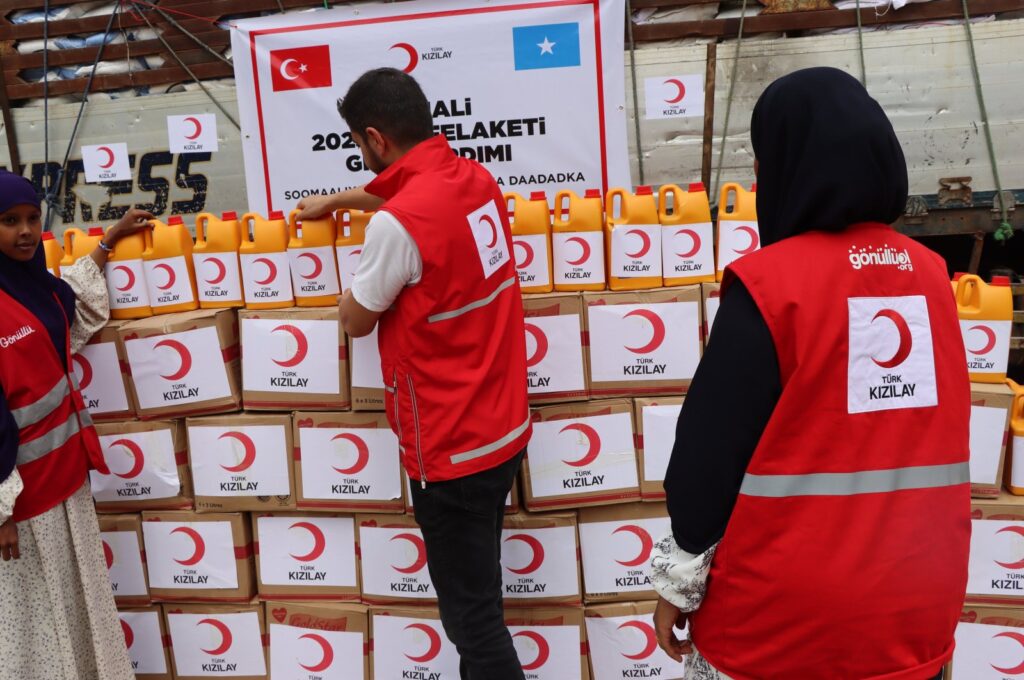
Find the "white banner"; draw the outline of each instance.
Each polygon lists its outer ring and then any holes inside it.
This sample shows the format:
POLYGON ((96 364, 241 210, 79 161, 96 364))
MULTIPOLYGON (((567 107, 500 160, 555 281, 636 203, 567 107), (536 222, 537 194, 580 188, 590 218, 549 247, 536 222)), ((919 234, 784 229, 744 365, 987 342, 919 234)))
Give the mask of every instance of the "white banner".
POLYGON ((354 518, 348 517, 310 517, 258 517, 257 522, 257 537, 260 548, 259 557, 261 583, 271 585, 356 587, 358 583, 356 574, 354 518))
POLYGON ((192 470, 196 496, 286 496, 290 494, 289 461, 285 425, 239 425, 209 426, 196 424, 187 426, 192 470))
POLYGON ((72 356, 74 372, 88 409, 94 415, 127 411, 128 402, 115 341, 101 343, 87 344, 72 356))
POLYGON ((577 566, 577 552, 576 529, 570 526, 531 529, 505 528, 502 533, 501 561, 503 570, 502 580, 505 599, 529 599, 578 596, 580 589, 577 566))
POLYGON ((138 536, 135 531, 109 531, 100 533, 104 556, 114 596, 143 596, 148 595, 138 536))
POLYGON ((581 194, 589 187, 630 186, 624 98, 624 5, 622 0, 569 0, 559 3, 524 3, 519 0, 417 0, 394 4, 376 3, 306 14, 291 14, 238 21, 233 25, 232 40, 250 208, 262 212, 292 209, 300 198, 364 184, 372 178, 335 105, 360 74, 377 67, 395 67, 413 75, 423 87, 431 106, 436 132, 447 138, 458 155, 483 162, 502 186, 522 193, 569 188, 581 194))
POLYGON ((363 678, 366 661, 364 657, 364 634, 360 632, 350 632, 326 630, 315 630, 288 625, 270 624, 271 678, 300 679, 318 678, 322 680, 347 680, 353 677, 363 678))
POLYGON ((376 428, 299 428, 299 435, 301 452, 303 497, 310 499, 352 500, 365 501, 379 500, 384 501, 398 499, 401 494, 401 468, 397 437, 390 429, 376 428))
POLYGON ((161 631, 159 611, 124 611, 118 612, 133 670, 137 675, 150 674, 167 674, 168 672, 161 631))
POLYGON ((100 502, 147 500, 174 497, 180 493, 180 485, 171 430, 165 428, 146 432, 112 434, 99 436, 103 456, 110 470, 110 474, 103 474, 95 470, 90 471, 91 485, 94 498, 100 502))
POLYGON ((230 589, 238 587, 236 562, 231 523, 218 521, 183 522, 161 521, 147 521, 142 523, 151 588, 198 589, 230 589))
POLYGON ((182 677, 265 676, 266 666, 258 615, 255 611, 235 613, 215 614, 168 613, 167 618, 177 675, 182 677))

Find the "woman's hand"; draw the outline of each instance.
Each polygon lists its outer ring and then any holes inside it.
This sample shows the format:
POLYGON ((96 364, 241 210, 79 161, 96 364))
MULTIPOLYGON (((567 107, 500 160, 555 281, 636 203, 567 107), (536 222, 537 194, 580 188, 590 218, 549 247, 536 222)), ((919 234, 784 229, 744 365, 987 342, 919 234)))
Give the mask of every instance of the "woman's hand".
POLYGON ((134 233, 147 226, 149 220, 153 219, 154 215, 146 211, 135 208, 130 208, 118 222, 109 229, 104 239, 104 243, 108 246, 113 247, 117 241, 124 237, 134 233))
POLYGON ((20 558, 20 554, 18 542, 18 534, 16 524, 12 519, 9 519, 0 526, 0 556, 4 561, 8 561, 20 558))
POLYGON ((661 649, 673 659, 678 662, 683 662, 683 656, 693 652, 692 643, 688 640, 679 640, 675 635, 673 628, 681 629, 686 626, 688 615, 663 598, 659 597, 654 615, 654 623, 657 640, 661 649))

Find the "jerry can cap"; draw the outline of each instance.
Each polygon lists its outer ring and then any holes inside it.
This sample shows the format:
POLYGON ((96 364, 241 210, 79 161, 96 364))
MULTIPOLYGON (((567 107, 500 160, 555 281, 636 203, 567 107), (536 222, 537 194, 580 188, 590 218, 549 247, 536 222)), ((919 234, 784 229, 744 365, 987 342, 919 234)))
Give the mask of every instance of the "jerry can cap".
POLYGON ((757 183, 755 182, 751 184, 751 188, 750 191, 756 193, 757 191, 757 183))
POLYGON ((183 225, 184 223, 183 218, 179 215, 173 215, 168 219, 167 224, 170 225, 183 225))
POLYGON ((585 192, 584 198, 601 198, 601 193, 600 189, 586 189, 585 192))
POLYGON ((268 217, 269 220, 283 220, 284 216, 283 212, 279 210, 271 212, 268 217))
POLYGON ((694 183, 690 183, 688 187, 688 193, 697 193, 704 192, 707 190, 702 182, 696 182, 694 183))
POLYGON ((104 236, 104 231, 102 227, 90 227, 88 231, 88 236, 104 236))
POLYGON ((963 276, 968 275, 964 272, 955 272, 953 276, 952 281, 955 282, 959 281, 963 276))
POLYGON ((41 236, 43 241, 55 240, 55 236, 54 236, 53 232, 48 231, 44 231, 41 236))
POLYGON ((546 193, 542 191, 535 191, 530 193, 530 197, 529 197, 531 201, 546 201, 547 199, 546 193))
POLYGON ((223 211, 221 217, 222 221, 230 221, 237 220, 237 211, 223 211))
POLYGON ((653 188, 649 185, 640 185, 636 187, 635 194, 639 196, 646 195, 653 195, 653 188))
POLYGON ((992 278, 991 285, 996 286, 1003 286, 1007 287, 1011 285, 1010 277, 1006 276, 993 276, 992 278))

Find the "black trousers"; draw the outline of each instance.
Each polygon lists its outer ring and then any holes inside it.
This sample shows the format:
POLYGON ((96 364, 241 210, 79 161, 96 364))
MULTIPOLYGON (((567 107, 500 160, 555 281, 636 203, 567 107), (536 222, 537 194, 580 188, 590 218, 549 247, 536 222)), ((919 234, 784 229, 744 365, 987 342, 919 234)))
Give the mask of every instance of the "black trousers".
POLYGON ((462 680, 524 680, 524 675, 503 617, 501 554, 501 539, 505 501, 524 455, 522 451, 508 461, 492 469, 462 478, 440 482, 429 482, 424 490, 416 481, 412 481, 412 495, 416 522, 421 526, 426 548, 428 569, 438 596, 441 621, 447 635, 460 653, 460 672, 462 680))

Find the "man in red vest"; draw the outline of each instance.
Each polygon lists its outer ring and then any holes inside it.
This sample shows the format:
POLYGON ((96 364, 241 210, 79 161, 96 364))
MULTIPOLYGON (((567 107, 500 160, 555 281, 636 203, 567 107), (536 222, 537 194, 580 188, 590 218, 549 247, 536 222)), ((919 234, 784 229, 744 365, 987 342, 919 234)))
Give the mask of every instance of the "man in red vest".
POLYGON ((479 163, 456 156, 443 136, 434 136, 430 105, 413 77, 394 69, 376 69, 362 75, 339 103, 339 110, 362 152, 364 164, 378 176, 362 189, 300 202, 301 217, 315 217, 337 207, 375 208, 353 284, 341 302, 342 322, 348 334, 361 338, 377 328, 389 421, 399 440, 404 466, 411 480, 415 515, 424 535, 430 577, 437 592, 443 627, 460 654, 463 680, 521 680, 524 676, 503 617, 500 549, 505 503, 531 433, 527 394, 525 337, 522 306, 503 195, 492 177, 479 163))

